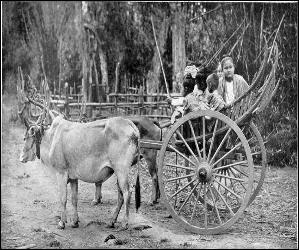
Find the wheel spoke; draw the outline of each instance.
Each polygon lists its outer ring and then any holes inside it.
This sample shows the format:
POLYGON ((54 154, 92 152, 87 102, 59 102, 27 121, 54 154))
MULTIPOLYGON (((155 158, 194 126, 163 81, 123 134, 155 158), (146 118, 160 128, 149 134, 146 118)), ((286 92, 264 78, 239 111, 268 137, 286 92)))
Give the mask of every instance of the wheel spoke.
POLYGON ((202 116, 202 127, 203 141, 203 160, 206 161, 206 154, 205 145, 206 147, 205 142, 206 142, 205 138, 206 140, 205 135, 205 116, 202 116))
POLYGON ((182 209, 188 201, 193 193, 195 189, 199 184, 199 183, 198 181, 190 192, 189 194, 180 208, 178 212, 179 215, 182 209))
POLYGON ((179 165, 168 163, 167 163, 164 165, 176 168, 186 169, 187 170, 191 170, 195 171, 195 169, 190 167, 187 167, 179 165))
POLYGON ((214 171, 215 171, 228 168, 236 165, 240 165, 248 163, 247 161, 240 161, 242 162, 237 162, 226 165, 220 167, 216 167, 211 170, 214 171))
POLYGON ((242 179, 236 178, 226 175, 216 174, 215 172, 214 176, 219 176, 220 177, 227 178, 242 182, 246 182, 246 181, 242 179))
POLYGON ((204 187, 204 206, 205 220, 205 224, 204 222, 205 226, 205 229, 207 229, 207 199, 206 195, 207 187, 206 189, 207 184, 205 182, 204 187))
MULTIPOLYGON (((237 181, 237 180, 233 178, 231 179, 232 187, 233 191, 236 192, 237 192, 235 188, 237 181)), ((230 179, 232 175, 231 174, 228 168, 227 170, 227 174, 229 177, 230 179)), ((244 180, 240 181, 240 184, 242 181, 244 180)))
POLYGON ((218 125, 218 121, 220 120, 217 119, 215 124, 213 133, 211 142, 208 155, 207 160, 208 163, 210 158, 210 157, 214 142, 216 131, 218 125))
POLYGON ((241 201, 242 204, 242 198, 235 193, 234 192, 234 191, 229 188, 228 187, 224 185, 220 182, 218 180, 214 179, 214 181, 221 185, 222 187, 231 193, 241 201))
POLYGON ((227 138, 229 134, 232 129, 230 128, 229 128, 221 142, 218 147, 216 151, 213 156, 209 162, 209 163, 213 162, 214 159, 218 153, 218 152, 227 138))
MULTIPOLYGON (((248 178, 248 175, 242 171, 237 168, 235 167, 237 166, 233 166, 230 168, 234 169, 240 173, 248 178)), ((247 166, 247 165, 246 164, 246 166, 247 166)))
POLYGON ((202 157, 198 146, 198 142, 197 142, 194 130, 192 124, 190 120, 188 120, 188 121, 191 131, 194 141, 196 147, 200 160, 202 160, 202 157))
POLYGON ((216 211, 217 217, 219 221, 220 224, 222 224, 222 222, 219 214, 218 207, 217 207, 215 198, 211 187, 208 185, 208 190, 209 188, 212 198, 212 202, 213 200, 214 207, 216 211))
POLYGON ((177 133, 184 143, 188 149, 189 151, 192 155, 197 161, 199 164, 199 161, 196 156, 192 150, 189 146, 188 144, 179 131, 175 132, 177 133))
POLYGON ((239 143, 224 155, 211 165, 211 167, 212 167, 222 160, 227 156, 237 149, 243 144, 241 142, 239 143))
POLYGON ((172 198, 179 193, 189 186, 195 181, 197 180, 195 179, 192 180, 179 190, 170 196, 170 198, 172 198))
POLYGON ((185 159, 195 166, 197 165, 182 153, 176 149, 176 148, 171 145, 169 145, 169 148, 173 150, 185 159))
POLYGON ((215 187, 214 183, 211 184, 214 186, 214 187, 219 196, 222 200, 230 212, 230 213, 233 217, 235 214, 227 203, 223 196, 221 194, 215 187))
POLYGON ((190 222, 194 221, 193 220, 194 215, 198 201, 199 199, 202 186, 202 183, 200 183, 201 185, 200 186, 196 200, 196 203, 195 201, 194 205, 191 217, 190 222))
POLYGON ((175 177, 165 180, 165 182, 168 182, 177 180, 186 178, 194 176, 194 174, 190 174, 190 175, 181 176, 177 177, 175 177))
MULTIPOLYGON (((228 169, 232 174, 233 176, 237 178, 237 177, 234 172, 230 169, 228 169)), ((245 189, 243 190, 247 190, 247 187, 246 189, 242 182, 240 182, 241 186, 245 189)))

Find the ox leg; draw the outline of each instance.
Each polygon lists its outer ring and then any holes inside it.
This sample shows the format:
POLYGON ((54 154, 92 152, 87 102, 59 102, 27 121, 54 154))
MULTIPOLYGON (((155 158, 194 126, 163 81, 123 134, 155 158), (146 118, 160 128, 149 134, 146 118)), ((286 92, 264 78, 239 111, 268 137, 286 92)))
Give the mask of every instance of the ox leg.
POLYGON ((74 211, 73 218, 73 220, 71 222, 71 227, 76 228, 79 226, 79 221, 77 208, 78 196, 78 181, 77 179, 75 180, 70 180, 71 189, 72 193, 72 203, 74 211))
POLYGON ((117 219, 119 213, 121 208, 124 201, 123 194, 120 188, 118 180, 117 179, 118 195, 117 205, 116 207, 112 217, 110 221, 107 226, 109 228, 113 228, 115 223, 116 223, 117 219))
MULTIPOLYGON (((124 210, 125 212, 121 227, 120 226, 119 230, 124 230, 128 228, 129 212, 129 206, 130 192, 128 179, 128 175, 120 175, 120 173, 118 177, 117 175, 119 186, 119 193, 122 197, 121 205, 119 206, 119 210, 124 202, 124 210)), ((116 216, 115 220, 117 218, 116 216)))
POLYGON ((67 223, 66 211, 67 195, 67 173, 62 173, 64 174, 58 173, 57 172, 57 177, 60 194, 60 199, 62 210, 61 218, 58 224, 57 228, 60 229, 64 229, 65 227, 65 223, 67 223))
POLYGON ((152 180, 152 192, 151 197, 149 202, 152 206, 153 205, 156 203, 158 203, 158 199, 160 198, 160 192, 158 182, 157 166, 156 162, 157 156, 157 150, 152 150, 150 149, 145 152, 144 152, 143 156, 145 159, 148 166, 149 172, 151 176, 152 180))
POLYGON ((96 205, 100 203, 101 203, 102 194, 101 192, 102 182, 100 183, 95 183, 96 191, 95 190, 95 195, 94 199, 91 203, 91 205, 96 205))

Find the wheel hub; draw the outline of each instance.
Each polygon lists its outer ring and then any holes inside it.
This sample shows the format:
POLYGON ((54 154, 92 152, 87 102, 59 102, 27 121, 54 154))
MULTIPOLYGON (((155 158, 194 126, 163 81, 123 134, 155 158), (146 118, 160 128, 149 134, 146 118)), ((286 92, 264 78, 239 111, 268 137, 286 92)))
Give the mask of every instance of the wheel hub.
POLYGON ((210 180, 212 177, 212 169, 210 165, 206 162, 201 162, 198 166, 196 172, 197 177, 200 181, 201 182, 206 182, 210 181, 210 180))

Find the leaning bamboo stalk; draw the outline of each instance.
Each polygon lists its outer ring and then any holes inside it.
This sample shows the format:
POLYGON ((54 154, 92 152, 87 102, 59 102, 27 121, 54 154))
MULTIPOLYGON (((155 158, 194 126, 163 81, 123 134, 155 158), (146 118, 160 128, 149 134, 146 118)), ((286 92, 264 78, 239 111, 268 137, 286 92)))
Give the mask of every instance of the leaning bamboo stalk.
POLYGON ((222 46, 211 58, 207 63, 203 63, 207 66, 217 57, 226 45, 228 42, 236 33, 238 31, 245 21, 245 18, 242 22, 234 32, 225 42, 222 46))
POLYGON ((260 36, 260 42, 259 49, 261 52, 262 48, 262 44, 263 36, 262 38, 263 34, 263 28, 264 14, 264 9, 263 7, 261 17, 261 21, 260 36))
MULTIPOLYGON (((277 37, 279 31, 283 20, 285 15, 286 14, 284 14, 281 20, 275 35, 271 48, 269 57, 268 62, 270 60, 271 56, 274 46, 275 41, 277 37)), ((272 12, 272 7, 271 10, 272 12)))
POLYGON ((232 53, 235 47, 239 42, 241 39, 241 37, 243 41, 243 37, 245 32, 249 26, 250 23, 247 24, 247 25, 240 36, 237 40, 235 44, 233 45, 232 49, 231 49, 229 54, 232 55, 232 53))
POLYGON ((154 24, 152 16, 151 15, 151 20, 153 29, 154 37, 158 53, 158 54, 160 61, 163 74, 165 83, 166 89, 168 96, 170 96, 169 86, 168 85, 165 74, 162 61, 161 57, 160 52, 156 38, 156 36, 154 24))

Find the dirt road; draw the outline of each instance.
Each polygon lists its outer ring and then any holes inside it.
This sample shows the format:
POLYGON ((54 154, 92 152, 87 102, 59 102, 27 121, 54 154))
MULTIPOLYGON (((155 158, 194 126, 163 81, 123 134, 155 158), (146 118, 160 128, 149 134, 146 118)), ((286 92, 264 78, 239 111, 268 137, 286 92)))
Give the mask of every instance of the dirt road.
MULTIPOLYGON (((93 184, 79 182, 79 195, 78 208, 80 221, 79 228, 73 229, 68 222, 64 231, 56 229, 60 214, 60 207, 58 199, 58 191, 55 179, 50 172, 42 167, 38 160, 24 164, 20 163, 18 159, 23 145, 23 138, 24 127, 17 122, 13 122, 13 113, 16 107, 14 98, 3 98, 2 109, 1 193, 1 248, 75 248, 185 248, 189 249, 200 248, 297 248, 297 171, 291 168, 279 169, 271 168, 267 176, 261 192, 246 211, 243 218, 221 235, 208 236, 202 235, 195 235, 185 230, 170 217, 162 204, 150 206, 145 202, 149 200, 151 182, 148 171, 144 164, 142 168, 142 206, 137 214, 134 208, 134 202, 131 203, 129 230, 118 232, 114 229, 109 229, 105 227, 115 207, 117 198, 116 180, 114 176, 103 184, 103 202, 96 206, 90 206, 95 189, 93 184), (116 239, 105 240, 109 235, 113 235, 116 239)), ((70 189, 69 187, 67 208, 69 217, 72 213, 72 208, 70 204, 70 189)), ((123 208, 119 216, 119 220, 123 219, 123 208)), ((132 178, 134 178, 134 169, 132 169, 132 178)))

